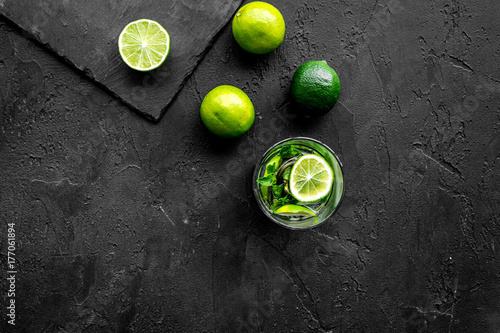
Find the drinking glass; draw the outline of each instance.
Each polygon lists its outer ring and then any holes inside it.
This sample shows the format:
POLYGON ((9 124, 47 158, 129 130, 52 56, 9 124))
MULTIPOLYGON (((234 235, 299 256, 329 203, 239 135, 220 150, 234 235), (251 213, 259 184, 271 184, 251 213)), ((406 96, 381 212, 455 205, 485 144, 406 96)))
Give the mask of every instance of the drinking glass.
POLYGON ((253 185, 253 191, 260 208, 270 220, 286 228, 297 230, 313 228, 325 223, 326 220, 336 212, 342 200, 344 193, 343 166, 333 150, 323 143, 315 139, 304 137, 292 137, 279 142, 268 149, 257 164, 254 170, 252 179, 253 185), (315 212, 317 216, 299 216, 290 217, 275 214, 270 208, 265 196, 266 191, 262 191, 262 185, 256 181, 265 175, 267 164, 279 153, 281 149, 287 145, 291 145, 303 153, 313 153, 318 154, 323 157, 332 169, 334 176, 333 185, 329 195, 321 201, 314 203, 305 203, 299 202, 295 204, 304 206, 315 212))

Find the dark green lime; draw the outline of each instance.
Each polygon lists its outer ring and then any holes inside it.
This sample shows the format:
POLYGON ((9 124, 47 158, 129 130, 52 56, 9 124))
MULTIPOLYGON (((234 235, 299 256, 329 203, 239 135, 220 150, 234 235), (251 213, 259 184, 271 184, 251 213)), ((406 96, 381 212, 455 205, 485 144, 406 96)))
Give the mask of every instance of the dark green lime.
POLYGON ((310 116, 321 115, 330 111, 337 101, 340 93, 340 83, 339 78, 334 69, 329 66, 325 61, 310 61, 300 66, 296 71, 292 79, 291 88, 291 92, 292 98, 303 114, 310 116))

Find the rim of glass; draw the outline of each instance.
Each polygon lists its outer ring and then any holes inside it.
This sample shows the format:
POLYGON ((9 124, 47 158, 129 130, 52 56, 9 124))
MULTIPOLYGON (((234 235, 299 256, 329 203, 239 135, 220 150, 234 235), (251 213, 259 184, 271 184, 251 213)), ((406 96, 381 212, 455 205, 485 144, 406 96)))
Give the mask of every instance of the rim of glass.
MULTIPOLYGON (((303 230, 315 228, 325 223, 339 208, 343 200, 346 191, 344 179, 345 174, 343 164, 334 151, 326 144, 316 139, 308 137, 289 137, 291 138, 284 139, 276 143, 266 150, 255 166, 252 178, 252 184, 254 195, 259 206, 266 216, 275 223, 286 228, 296 230, 303 230), (342 174, 342 191, 341 196, 336 206, 332 212, 325 217, 323 221, 313 225, 302 227, 290 225, 281 222, 276 219, 274 214, 266 207, 264 206, 259 197, 258 188, 255 183, 255 179, 259 169, 259 167, 263 162, 266 156, 277 146, 292 140, 307 140, 319 144, 331 153, 338 163, 342 174)), ((333 196, 331 194, 325 203, 325 207, 329 203, 333 196)), ((313 217, 307 217, 309 218, 300 219, 298 222, 303 222, 313 217)))

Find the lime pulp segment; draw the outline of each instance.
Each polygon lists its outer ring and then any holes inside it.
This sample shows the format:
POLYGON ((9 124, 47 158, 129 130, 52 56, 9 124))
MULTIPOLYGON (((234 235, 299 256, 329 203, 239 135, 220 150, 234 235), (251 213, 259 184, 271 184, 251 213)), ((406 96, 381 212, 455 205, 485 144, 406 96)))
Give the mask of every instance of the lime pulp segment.
POLYGON ((319 156, 314 154, 308 154, 302 156, 297 160, 292 169, 290 179, 290 190, 292 195, 301 202, 308 203, 316 202, 327 196, 330 192, 333 185, 334 175, 332 170, 326 160, 319 156))
POLYGON ((125 63, 134 69, 141 71, 148 71, 157 68, 164 62, 170 51, 170 37, 166 30, 158 23, 154 21, 146 19, 142 19, 130 23, 125 27, 121 33, 118 41, 120 54, 125 63))

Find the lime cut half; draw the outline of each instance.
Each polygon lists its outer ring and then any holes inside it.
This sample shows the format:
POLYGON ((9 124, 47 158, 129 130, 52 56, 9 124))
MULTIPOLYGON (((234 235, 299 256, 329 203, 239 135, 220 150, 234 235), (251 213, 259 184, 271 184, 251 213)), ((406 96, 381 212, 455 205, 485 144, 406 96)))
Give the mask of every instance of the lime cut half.
POLYGON ((326 197, 330 192, 332 188, 334 179, 333 171, 325 159, 317 155, 312 154, 308 154, 300 157, 293 166, 290 177, 290 192, 299 202, 309 203, 316 202, 326 197))
POLYGON ((133 69, 141 71, 149 71, 158 67, 164 62, 168 55, 170 50, 170 37, 166 30, 157 22, 147 19, 141 19, 130 23, 124 28, 119 37, 118 43, 120 54, 124 62, 133 69))

